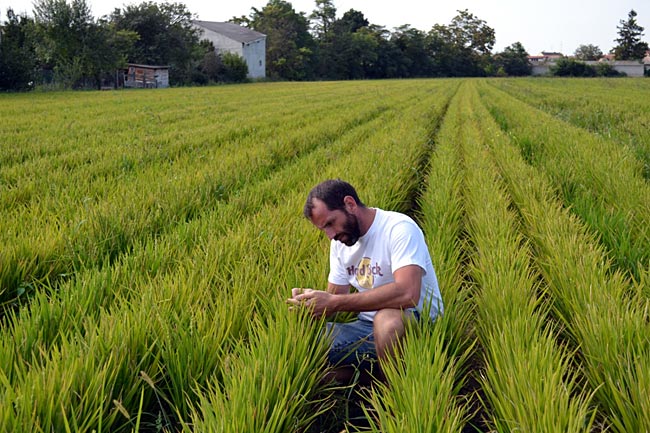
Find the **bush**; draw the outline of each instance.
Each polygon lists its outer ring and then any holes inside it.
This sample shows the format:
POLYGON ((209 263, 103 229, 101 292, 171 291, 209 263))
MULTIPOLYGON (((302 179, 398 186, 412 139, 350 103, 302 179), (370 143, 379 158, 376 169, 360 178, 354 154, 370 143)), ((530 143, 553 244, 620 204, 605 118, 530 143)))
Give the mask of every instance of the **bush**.
POLYGON ((550 69, 551 75, 569 77, 593 77, 597 75, 596 68, 583 62, 572 59, 560 58, 550 69))
POLYGON ((224 81, 231 82, 245 82, 248 74, 248 67, 244 59, 237 54, 227 52, 220 55, 223 68, 223 75, 224 81))
POLYGON ((612 65, 605 63, 598 63, 595 67, 597 75, 603 77, 619 77, 627 75, 614 69, 612 65))

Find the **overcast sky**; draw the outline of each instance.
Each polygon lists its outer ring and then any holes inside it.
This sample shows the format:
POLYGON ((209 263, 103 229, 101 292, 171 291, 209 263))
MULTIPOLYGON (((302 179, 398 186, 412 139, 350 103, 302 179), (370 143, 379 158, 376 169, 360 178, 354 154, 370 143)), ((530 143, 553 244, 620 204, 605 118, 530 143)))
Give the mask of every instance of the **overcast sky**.
MULTIPOLYGON (((338 18, 350 9, 361 11, 371 24, 381 25, 389 30, 405 24, 426 32, 435 24, 448 25, 459 10, 467 10, 484 21, 495 30, 496 42, 493 52, 499 51, 517 41, 521 42, 531 56, 543 51, 558 51, 568 55, 573 53, 578 46, 584 44, 595 44, 604 52, 608 52, 614 45, 620 20, 627 19, 628 12, 633 9, 638 13, 637 22, 645 28, 643 41, 650 42, 650 0, 475 0, 437 1, 415 0, 334 0, 338 18)), ((252 6, 261 9, 268 0, 186 0, 181 2, 202 21, 226 21, 235 16, 250 15, 252 6)), ((142 2, 130 0, 86 0, 96 18, 110 13, 113 9, 142 2)), ((0 0, 0 21, 5 21, 7 8, 11 7, 17 13, 32 15, 33 0, 0 0)), ((295 10, 309 15, 315 7, 314 0, 293 0, 292 4, 295 10)))

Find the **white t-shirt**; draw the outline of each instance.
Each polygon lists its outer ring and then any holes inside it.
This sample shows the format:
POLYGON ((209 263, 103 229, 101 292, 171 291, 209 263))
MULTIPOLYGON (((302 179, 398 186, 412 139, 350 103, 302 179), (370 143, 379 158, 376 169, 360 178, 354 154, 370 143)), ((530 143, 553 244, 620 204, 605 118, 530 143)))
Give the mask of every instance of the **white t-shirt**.
MULTIPOLYGON (((330 272, 327 281, 337 285, 351 285, 361 292, 375 288, 394 281, 393 272, 402 267, 415 264, 424 270, 417 310, 422 313, 426 304, 430 310, 430 317, 434 318, 443 311, 443 305, 435 273, 422 231, 410 217, 400 213, 376 209, 376 215, 370 228, 354 245, 349 247, 338 241, 332 240, 330 247, 330 272)), ((358 317, 373 321, 376 311, 361 312, 358 317)))

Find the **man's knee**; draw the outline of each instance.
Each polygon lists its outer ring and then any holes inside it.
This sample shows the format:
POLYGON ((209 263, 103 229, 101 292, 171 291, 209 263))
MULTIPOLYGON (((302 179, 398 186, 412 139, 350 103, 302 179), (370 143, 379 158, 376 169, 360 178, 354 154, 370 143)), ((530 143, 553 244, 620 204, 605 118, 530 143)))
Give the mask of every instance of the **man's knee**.
POLYGON ((377 311, 377 312, 374 318, 374 329, 375 335, 380 332, 382 335, 393 334, 402 335, 404 328, 404 324, 407 312, 399 309, 384 309, 377 311))

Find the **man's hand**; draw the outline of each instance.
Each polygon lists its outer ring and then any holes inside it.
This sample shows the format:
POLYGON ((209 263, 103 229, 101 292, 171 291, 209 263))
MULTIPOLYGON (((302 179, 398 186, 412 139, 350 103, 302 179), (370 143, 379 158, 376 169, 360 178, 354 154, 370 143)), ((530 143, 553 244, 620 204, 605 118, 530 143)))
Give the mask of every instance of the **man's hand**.
POLYGON ((291 308, 297 307, 310 309, 313 316, 318 318, 324 315, 328 312, 332 312, 332 305, 333 295, 325 291, 309 289, 310 288, 292 288, 292 298, 288 298, 286 302, 292 306, 291 308))

